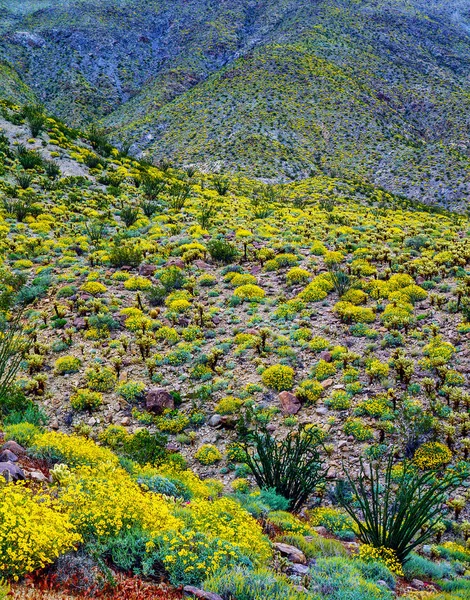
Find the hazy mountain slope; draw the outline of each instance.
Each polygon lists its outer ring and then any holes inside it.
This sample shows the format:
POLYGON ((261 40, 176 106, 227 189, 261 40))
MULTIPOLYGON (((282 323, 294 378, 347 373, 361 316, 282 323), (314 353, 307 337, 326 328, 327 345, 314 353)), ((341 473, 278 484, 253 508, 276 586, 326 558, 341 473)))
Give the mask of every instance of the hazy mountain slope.
POLYGON ((450 205, 469 196, 470 32, 469 8, 465 1, 381 0, 316 0, 308 3, 297 0, 225 0, 220 2, 144 0, 71 0, 62 3, 7 0, 0 22, 0 53, 13 65, 49 109, 74 125, 102 119, 117 144, 130 139, 134 153, 147 152, 155 158, 169 157, 178 162, 245 171, 266 179, 285 179, 308 176, 312 172, 364 176, 375 183, 416 198, 450 205))

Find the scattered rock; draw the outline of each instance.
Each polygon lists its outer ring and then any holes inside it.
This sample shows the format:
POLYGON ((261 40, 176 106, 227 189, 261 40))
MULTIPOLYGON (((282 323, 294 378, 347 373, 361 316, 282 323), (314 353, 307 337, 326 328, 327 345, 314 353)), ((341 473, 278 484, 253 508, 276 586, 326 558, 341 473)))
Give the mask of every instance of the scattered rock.
POLYGON ((125 417, 121 419, 121 424, 122 426, 126 426, 130 425, 130 419, 129 417, 125 417))
POLYGON ((327 536, 328 534, 328 533, 327 529, 323 526, 319 526, 313 528, 315 532, 319 535, 323 536, 327 536))
POLYGON ((222 597, 215 593, 211 592, 207 592, 192 586, 185 586, 183 589, 185 595, 189 595, 205 600, 223 600, 222 597))
POLYGON ((326 389, 331 386, 332 386, 334 382, 333 379, 330 378, 325 380, 321 382, 320 382, 322 387, 325 389, 326 389))
POLYGON ((326 407, 318 407, 316 410, 316 414, 324 416, 323 415, 329 414, 328 413, 328 408, 326 407))
POLYGON ((0 463, 7 462, 17 462, 18 458, 18 456, 11 451, 7 449, 0 453, 0 463))
POLYGON ((289 574, 303 576, 309 573, 309 567, 305 565, 297 563, 294 563, 288 570, 289 574))
POLYGON ((322 351, 319 356, 320 358, 327 362, 331 362, 332 360, 332 356, 330 352, 328 351, 322 351))
POLYGON ((279 399, 281 403, 281 409, 284 414, 294 415, 298 413, 301 409, 302 405, 299 399, 292 392, 284 391, 279 394, 279 399))
POLYGON ((166 409, 173 410, 174 408, 174 400, 172 395, 168 391, 163 388, 155 388, 147 391, 145 398, 146 408, 148 411, 158 415, 162 414, 166 409))
POLYGON ((209 269, 210 267, 210 265, 204 261, 199 259, 192 263, 200 269, 209 269))
POLYGON ((306 565, 307 561, 305 556, 303 552, 297 548, 288 544, 280 543, 274 543, 273 545, 276 550, 282 555, 288 558, 291 562, 299 564, 306 565))
POLYGON ((139 268, 139 275, 146 277, 150 277, 154 274, 157 269, 157 265, 145 264, 141 264, 139 268))
POLYGON ((13 463, 7 462, 2 462, 0 465, 0 474, 8 481, 12 481, 25 480, 25 475, 22 469, 13 463))
POLYGON ((348 442, 344 440, 341 440, 337 445, 337 449, 342 451, 346 451, 349 446, 348 442))
POLYGON ((166 451, 170 453, 175 453, 179 451, 179 446, 176 442, 172 441, 171 441, 167 444, 166 445, 166 451))
POLYGON ((48 480, 47 478, 42 472, 38 471, 32 471, 28 473, 28 477, 34 481, 36 481, 40 483, 49 481, 48 480))
POLYGON ((26 450, 16 442, 14 440, 10 440, 3 444, 3 445, 1 449, 3 451, 8 450, 15 454, 19 456, 26 454, 26 450))
POLYGON ((215 414, 209 419, 208 424, 209 426, 213 427, 217 427, 221 424, 222 420, 222 419, 221 415, 217 414, 215 414))
POLYGON ((413 588, 420 590, 424 590, 426 586, 424 582, 418 579, 412 579, 412 581, 410 583, 413 588))
POLYGON ((179 268, 183 269, 185 266, 184 262, 181 259, 177 258, 173 258, 169 260, 165 263, 166 268, 167 267, 172 266, 176 266, 179 268))

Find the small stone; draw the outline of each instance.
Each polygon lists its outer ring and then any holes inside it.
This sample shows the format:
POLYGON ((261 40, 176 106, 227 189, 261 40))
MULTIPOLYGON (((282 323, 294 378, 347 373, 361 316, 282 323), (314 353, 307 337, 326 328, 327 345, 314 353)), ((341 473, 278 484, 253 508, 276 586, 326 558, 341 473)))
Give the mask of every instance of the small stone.
POLYGON ((328 532, 326 528, 322 526, 318 526, 313 528, 316 533, 322 536, 327 536, 328 534, 328 532))
POLYGON ((208 425, 212 427, 216 427, 220 425, 222 421, 222 419, 221 415, 217 414, 215 414, 209 419, 208 424, 208 425))
POLYGON ((425 589, 426 586, 425 586, 424 582, 418 579, 412 579, 412 581, 410 583, 412 587, 416 589, 421 590, 425 589))
POLYGON ((3 444, 3 445, 1 449, 3 451, 8 450, 19 456, 26 454, 26 450, 16 442, 14 440, 10 440, 3 444))
POLYGON ((163 388, 155 388, 147 391, 145 398, 146 408, 148 411, 158 415, 162 414, 166 409, 173 410, 174 408, 174 400, 172 395, 168 391, 163 388))
POLYGON ((40 483, 49 481, 48 480, 47 478, 42 472, 38 471, 31 471, 28 475, 30 479, 34 481, 41 482, 40 483))
POLYGON ((323 388, 326 389, 331 386, 332 386, 334 382, 333 379, 329 378, 321 382, 320 383, 323 388))
POLYGON ((281 409, 284 414, 294 415, 298 413, 301 409, 302 405, 299 399, 292 392, 284 391, 279 394, 279 399, 281 403, 281 409))
POLYGON ((320 358, 321 359, 328 363, 332 361, 332 356, 330 352, 328 351, 322 351, 319 356, 320 358))
POLYGON ((273 545, 276 550, 282 555, 288 558, 291 562, 306 565, 307 561, 305 556, 303 552, 297 548, 291 545, 282 543, 274 543, 273 545))
POLYGON ((146 264, 144 264, 139 267, 139 275, 146 277, 150 277, 154 274, 157 269, 157 265, 146 264))
POLYGON ((129 417, 125 417, 121 419, 121 425, 124 426, 128 426, 130 423, 130 419, 129 417))
POLYGON ((58 419, 52 419, 49 424, 50 428, 56 430, 60 429, 59 428, 59 424, 58 419))
POLYGON ((2 462, 0 465, 0 474, 8 481, 12 481, 25 480, 25 475, 22 469, 13 463, 7 462, 2 462))
POLYGON ((316 410, 316 414, 323 416, 324 415, 328 414, 328 408, 324 407, 318 407, 316 410))
POLYGON ((343 440, 337 444, 337 449, 345 451, 349 445, 347 441, 343 440))
POLYGON ((171 453, 175 453, 179 451, 179 446, 176 442, 172 441, 170 441, 165 447, 167 452, 171 453))
POLYGON ((211 592, 207 592, 192 586, 184 586, 183 590, 186 596, 187 595, 202 599, 203 600, 223 600, 221 596, 215 593, 211 592))
POLYGON ((18 456, 11 451, 7 449, 0 453, 0 462, 17 462, 18 460, 18 456))
POLYGON ((288 568, 289 574, 303 576, 308 574, 309 572, 309 567, 305 565, 297 563, 288 568))
POLYGON ((200 269, 209 269, 210 267, 210 265, 204 261, 199 259, 198 259, 194 261, 193 264, 200 269))

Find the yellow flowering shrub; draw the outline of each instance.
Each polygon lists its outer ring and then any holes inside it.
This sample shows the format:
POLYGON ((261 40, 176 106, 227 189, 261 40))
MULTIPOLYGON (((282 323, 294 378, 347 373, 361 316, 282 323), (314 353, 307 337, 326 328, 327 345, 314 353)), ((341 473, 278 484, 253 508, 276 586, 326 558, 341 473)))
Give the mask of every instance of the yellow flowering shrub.
POLYGON ((277 391, 289 390, 293 388, 295 371, 290 367, 285 365, 278 364, 268 367, 262 374, 262 380, 265 385, 277 391))
POLYGON ((50 496, 43 494, 36 495, 21 483, 0 483, 0 576, 15 579, 44 567, 52 562, 60 555, 76 547, 81 540, 81 536, 75 531, 68 515, 59 511, 57 505, 50 496))
POLYGON ((131 277, 127 279, 124 283, 124 287, 125 289, 133 291, 146 290, 152 287, 152 282, 148 278, 140 276, 134 276, 136 277, 131 277))
POLYGON ((106 292, 107 288, 102 284, 96 281, 88 281, 82 285, 80 289, 85 292, 90 294, 94 296, 102 293, 106 292))
POLYGON ((392 549, 384 547, 376 548, 367 544, 361 544, 359 551, 359 558, 366 562, 381 562, 387 566, 391 572, 398 576, 403 577, 404 575, 402 566, 396 555, 395 551, 392 549))
POLYGON ((416 451, 413 458, 413 462, 421 469, 436 469, 444 466, 452 460, 452 452, 448 447, 441 443, 437 442, 428 442, 421 445, 416 451))
POLYGON ((236 502, 230 498, 224 497, 213 501, 202 499, 197 499, 191 503, 191 516, 192 528, 205 534, 210 538, 220 538, 237 546, 257 564, 267 564, 272 554, 269 540, 263 535, 262 528, 252 516, 236 502))
POLYGON ((99 463, 107 463, 111 465, 118 465, 118 457, 111 451, 98 445, 92 441, 79 436, 68 435, 58 432, 49 431, 35 437, 33 449, 35 453, 42 456, 51 457, 60 462, 64 462, 70 466, 87 465, 93 465, 99 463))
POLYGON ((123 469, 109 465, 102 465, 96 468, 88 466, 78 467, 58 488, 58 497, 60 505, 70 514, 70 519, 78 531, 85 536, 105 537, 115 535, 124 529, 139 525, 151 535, 156 535, 165 530, 178 530, 182 523, 171 515, 168 505, 161 495, 144 492, 123 469))
POLYGON ((234 295, 242 300, 255 301, 260 300, 265 297, 265 293, 263 289, 256 285, 250 284, 246 284, 236 288, 234 295))
POLYGON ((195 454, 195 458, 203 465, 211 465, 221 460, 222 456, 217 447, 211 444, 203 444, 198 450, 195 454))

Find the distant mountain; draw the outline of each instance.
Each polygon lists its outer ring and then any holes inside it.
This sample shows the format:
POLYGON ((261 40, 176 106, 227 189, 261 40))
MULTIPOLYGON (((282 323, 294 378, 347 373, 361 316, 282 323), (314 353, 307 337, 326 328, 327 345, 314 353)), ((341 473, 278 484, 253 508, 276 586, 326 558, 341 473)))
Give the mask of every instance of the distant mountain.
POLYGON ((321 173, 331 176, 360 177, 409 197, 451 206, 470 197, 470 5, 464 0, 388 0, 220 0, 216 2, 197 0, 80 0, 60 2, 6 0, 0 23, 0 53, 47 108, 76 126, 100 119, 117 143, 132 142, 132 151, 159 159, 166 156, 175 162, 244 172, 268 180, 290 180, 321 173))

